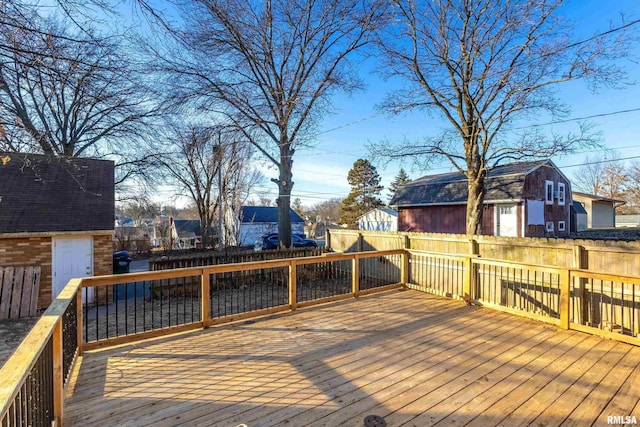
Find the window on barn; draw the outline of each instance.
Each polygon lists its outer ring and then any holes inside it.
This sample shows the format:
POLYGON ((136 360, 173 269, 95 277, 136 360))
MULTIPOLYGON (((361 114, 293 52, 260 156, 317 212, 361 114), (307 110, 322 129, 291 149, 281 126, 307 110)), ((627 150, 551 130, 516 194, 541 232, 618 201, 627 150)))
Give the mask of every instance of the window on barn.
POLYGON ((546 204, 553 204, 554 198, 554 182, 552 181, 546 180, 548 181, 545 181, 546 188, 545 195, 545 200, 546 204))
POLYGON ((558 204, 564 206, 565 204, 565 184, 563 183, 558 183, 558 204))
POLYGON ((549 232, 553 232, 554 230, 554 222, 552 221, 547 221, 546 224, 546 231, 549 232))
POLYGON ((558 231, 560 232, 564 232, 566 229, 566 225, 565 221, 559 221, 558 224, 558 231))

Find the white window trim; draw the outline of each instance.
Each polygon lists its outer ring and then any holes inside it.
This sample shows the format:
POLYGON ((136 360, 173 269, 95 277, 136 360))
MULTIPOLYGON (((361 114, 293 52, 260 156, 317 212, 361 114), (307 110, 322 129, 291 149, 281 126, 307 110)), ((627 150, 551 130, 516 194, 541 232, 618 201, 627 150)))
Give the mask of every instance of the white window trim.
POLYGON ((566 188, 564 183, 559 182, 558 185, 558 204, 562 206, 566 205, 565 204, 566 198, 566 188))
POLYGON ((546 224, 545 228, 546 232, 554 232, 554 222, 552 221, 547 221, 546 224))
POLYGON ((567 231, 566 230, 566 222, 564 221, 559 221, 558 224, 558 231, 561 232, 567 231))
POLYGON ((546 180, 545 183, 545 204, 550 205, 554 204, 554 182, 552 181, 546 180), (549 189, 551 189, 551 197, 549 200, 549 189))

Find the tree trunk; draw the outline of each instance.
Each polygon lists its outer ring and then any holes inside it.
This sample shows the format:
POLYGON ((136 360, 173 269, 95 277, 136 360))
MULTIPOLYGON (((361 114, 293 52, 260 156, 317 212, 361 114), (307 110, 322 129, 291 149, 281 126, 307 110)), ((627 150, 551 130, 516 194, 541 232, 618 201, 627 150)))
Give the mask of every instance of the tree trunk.
POLYGON ((469 170, 468 187, 468 196, 466 218, 466 235, 478 235, 482 234, 483 210, 483 203, 485 194, 484 183, 484 173, 477 174, 473 174, 469 170))
POLYGON ((478 143, 477 136, 471 131, 468 133, 473 136, 465 141, 465 153, 467 160, 467 170, 468 192, 466 219, 466 235, 482 235, 483 209, 483 204, 485 193, 485 185, 486 170, 478 150, 478 143))
POLYGON ((280 162, 278 186, 279 188, 279 195, 277 200, 278 212, 278 233, 280 245, 286 248, 292 247, 292 237, 290 212, 291 198, 291 191, 293 186, 292 177, 292 161, 293 151, 288 143, 282 143, 280 151, 280 162))

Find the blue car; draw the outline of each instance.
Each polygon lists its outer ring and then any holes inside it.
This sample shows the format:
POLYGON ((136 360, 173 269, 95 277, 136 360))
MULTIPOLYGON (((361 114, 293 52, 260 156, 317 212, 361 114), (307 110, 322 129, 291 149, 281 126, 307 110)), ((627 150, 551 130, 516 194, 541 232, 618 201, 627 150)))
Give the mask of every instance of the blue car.
MULTIPOLYGON (((279 245, 278 234, 276 233, 266 235, 262 236, 255 244, 255 250, 261 250, 278 249, 279 245)), ((293 233, 292 238, 293 247, 299 247, 314 248, 318 246, 314 240, 306 239, 304 235, 294 234, 293 233)))

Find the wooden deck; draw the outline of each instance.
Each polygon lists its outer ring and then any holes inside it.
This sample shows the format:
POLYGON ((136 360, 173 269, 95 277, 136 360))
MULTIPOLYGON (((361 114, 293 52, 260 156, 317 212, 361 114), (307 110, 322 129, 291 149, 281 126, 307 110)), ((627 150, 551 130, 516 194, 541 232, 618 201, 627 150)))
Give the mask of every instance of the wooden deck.
POLYGON ((65 425, 155 425, 284 426, 362 426, 365 415, 382 415, 388 426, 467 425, 572 425, 607 424, 607 416, 640 416, 640 348, 477 307, 411 290, 388 292, 299 310, 289 313, 102 350, 86 352, 74 369, 65 404, 65 425))

